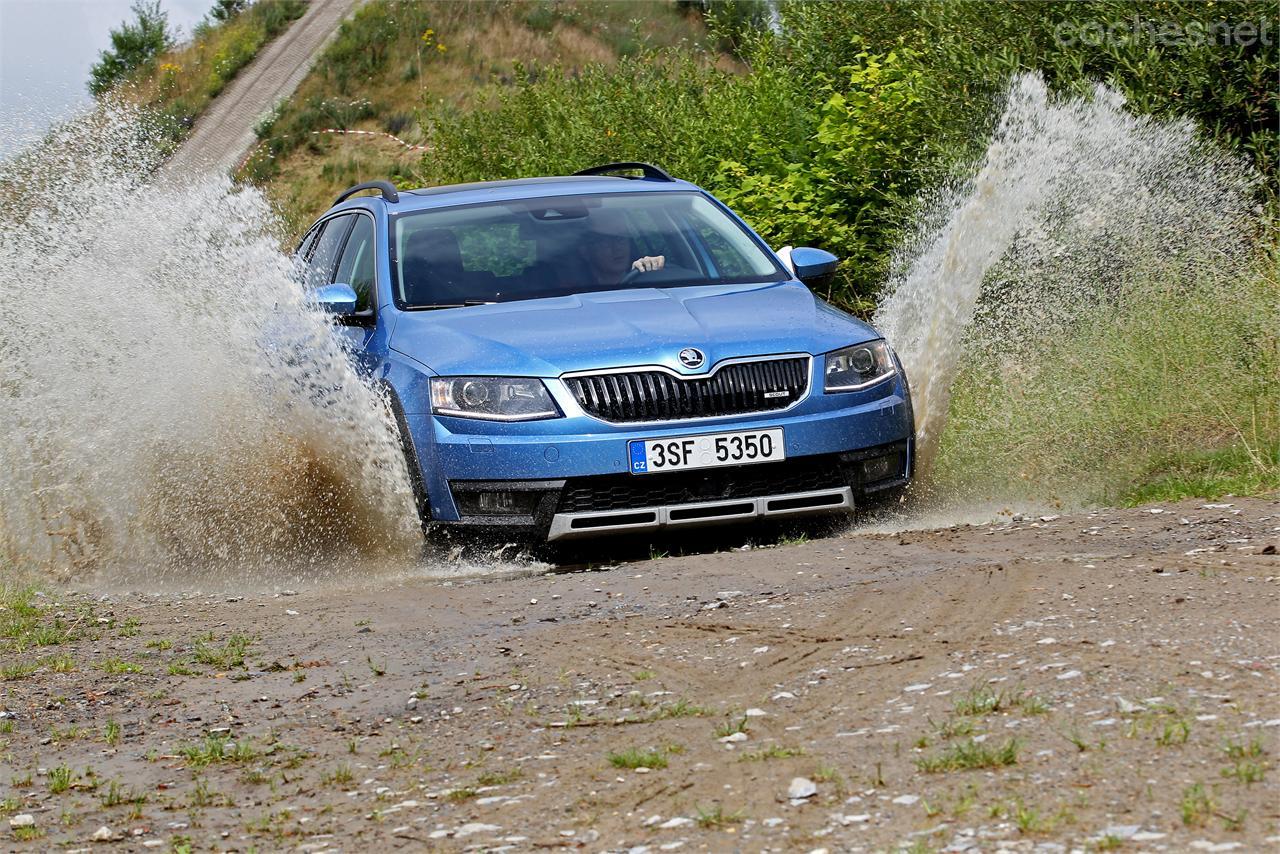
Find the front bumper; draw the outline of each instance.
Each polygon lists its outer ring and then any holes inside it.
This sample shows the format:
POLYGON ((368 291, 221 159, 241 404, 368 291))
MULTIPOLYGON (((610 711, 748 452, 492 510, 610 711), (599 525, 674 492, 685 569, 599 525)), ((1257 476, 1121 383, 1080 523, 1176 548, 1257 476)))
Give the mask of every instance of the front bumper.
POLYGON ((427 449, 421 460, 433 521, 468 526, 498 527, 553 539, 806 513, 847 512, 876 492, 904 485, 911 479, 914 425, 906 387, 900 375, 881 387, 848 394, 814 394, 784 413, 631 425, 608 424, 585 415, 514 424, 425 415, 408 417, 418 449, 427 449), (782 427, 787 460, 774 463, 643 475, 629 474, 629 440, 782 427), (864 461, 896 454, 891 473, 870 480, 865 476, 864 461))

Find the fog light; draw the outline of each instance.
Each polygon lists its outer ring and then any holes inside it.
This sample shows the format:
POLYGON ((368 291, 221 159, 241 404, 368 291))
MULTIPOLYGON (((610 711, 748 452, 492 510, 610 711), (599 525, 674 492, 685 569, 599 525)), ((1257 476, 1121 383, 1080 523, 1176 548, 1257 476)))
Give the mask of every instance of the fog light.
POLYGON ((890 455, 872 458, 863 461, 862 465, 864 482, 870 483, 901 475, 902 471, 901 455, 896 453, 890 455))
POLYGON ((476 507, 482 514, 498 514, 514 512, 518 506, 516 493, 508 491, 482 492, 476 494, 476 507))

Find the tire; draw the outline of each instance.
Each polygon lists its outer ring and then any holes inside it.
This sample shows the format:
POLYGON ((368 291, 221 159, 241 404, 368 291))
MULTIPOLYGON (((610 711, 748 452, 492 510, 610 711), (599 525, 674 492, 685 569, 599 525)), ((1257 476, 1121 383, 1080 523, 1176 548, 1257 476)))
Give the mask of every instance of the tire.
POLYGON ((384 386, 383 391, 386 403, 395 423, 413 495, 415 508, 423 535, 426 536, 431 522, 430 501, 426 489, 416 448, 403 409, 395 392, 388 386, 384 386))

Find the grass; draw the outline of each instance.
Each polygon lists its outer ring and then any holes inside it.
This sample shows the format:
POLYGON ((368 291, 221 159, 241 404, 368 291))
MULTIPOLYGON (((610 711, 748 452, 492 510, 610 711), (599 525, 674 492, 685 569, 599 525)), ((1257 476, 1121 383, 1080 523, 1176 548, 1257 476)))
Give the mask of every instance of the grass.
POLYGON ((1179 808, 1181 819, 1187 827, 1204 827, 1217 808, 1215 803, 1202 784, 1196 783, 1184 789, 1179 808))
POLYGON ((469 800, 478 796, 480 792, 474 787, 461 787, 450 790, 445 796, 446 800, 457 803, 469 800))
POLYGON ((1161 746, 1169 746, 1186 744, 1191 732, 1191 722, 1185 718, 1177 718, 1164 721, 1161 730, 1156 737, 1157 744, 1161 746))
POLYGON ((324 785, 338 787, 346 786, 353 782, 354 776, 349 766, 345 764, 341 764, 337 766, 321 775, 321 783, 324 785))
POLYGON ((1231 764, 1223 768, 1221 772, 1223 777, 1234 779, 1246 785, 1261 782, 1265 779, 1267 764, 1264 759, 1265 753, 1262 740, 1256 736, 1249 740, 1229 740, 1223 744, 1223 751, 1231 764))
POLYGON ((713 711, 707 707, 696 705, 683 698, 672 703, 661 705, 653 714, 649 720, 674 719, 688 717, 706 717, 712 715, 713 711))
POLYGON ((15 662, 11 664, 0 665, 0 681, 14 681, 27 678, 35 673, 38 669, 38 665, 33 662, 15 662))
POLYGON ((939 752, 929 756, 917 758, 915 762, 918 769, 926 773, 932 773, 989 768, 999 768, 1017 764, 1020 745, 1019 739, 1011 738, 997 747, 971 738, 965 741, 949 745, 939 752))
POLYGON ((146 794, 137 794, 124 788, 115 780, 111 780, 100 797, 100 801, 104 809, 127 804, 140 805, 146 802, 147 798, 146 794))
POLYGON ((179 747, 177 753, 184 758, 190 767, 201 768, 215 763, 228 762, 242 763, 250 761, 258 756, 258 751, 249 740, 233 741, 229 736, 209 734, 201 741, 179 747))
POLYGON ((121 728, 119 723, 113 720, 109 720, 104 727, 104 739, 107 745, 114 747, 120 742, 122 733, 121 728))
POLYGON ((745 733, 749 730, 748 722, 749 720, 745 715, 740 718, 732 718, 724 723, 717 726, 714 731, 717 738, 722 738, 739 733, 745 733))
POLYGON ((212 645, 212 636, 206 636, 196 641, 194 652, 194 660, 198 663, 210 666, 220 670, 229 670, 244 666, 245 654, 253 642, 253 637, 240 633, 232 633, 221 646, 212 645))
POLYGON ((643 750, 635 748, 630 748, 624 751, 609 753, 606 758, 613 767, 627 769, 645 768, 652 769, 663 769, 669 766, 666 752, 658 749, 651 749, 643 750))
POLYGON ((763 761, 792 758, 806 755, 803 748, 795 748, 774 744, 759 750, 744 753, 740 758, 739 762, 763 761))
POLYGON ((74 781, 75 776, 72 770, 66 766, 58 766, 48 770, 46 777, 46 786, 51 794, 60 794, 68 790, 74 781))
POLYGON ((477 779, 478 786, 497 786, 509 784, 517 781, 523 778, 523 772, 518 768, 514 768, 506 771, 488 771, 481 773, 477 779))
POLYGON ((1216 498, 1226 494, 1257 494, 1280 489, 1280 366, 1280 282, 1272 259, 1262 259, 1257 270, 1191 279, 1185 270, 1150 269, 1147 280, 1132 282, 1092 312, 1076 306, 1074 326, 1036 342, 1034 351, 1006 359, 994 351, 970 362, 954 381, 948 421, 933 474, 942 490, 958 497, 1079 501, 1131 505, 1191 497, 1216 498))
POLYGON ((741 810, 726 814, 721 804, 716 804, 711 807, 697 807, 695 819, 699 827, 703 829, 716 829, 741 823, 745 818, 745 813, 741 810))
POLYGON ((99 666, 102 671, 110 675, 120 675, 141 673, 144 669, 139 665, 117 658, 112 657, 103 661, 99 666))

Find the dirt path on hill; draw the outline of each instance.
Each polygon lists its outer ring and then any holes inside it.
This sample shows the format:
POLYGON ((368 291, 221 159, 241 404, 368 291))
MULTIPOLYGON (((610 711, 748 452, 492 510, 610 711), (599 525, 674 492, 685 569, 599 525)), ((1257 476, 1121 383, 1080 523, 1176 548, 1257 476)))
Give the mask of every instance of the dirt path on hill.
POLYGON ((266 46, 252 62, 240 72, 197 121, 191 134, 165 167, 172 173, 208 171, 224 173, 236 167, 247 154, 255 141, 254 127, 261 118, 296 89, 344 18, 359 4, 362 0, 310 0, 307 11, 283 33, 266 46))
POLYGON ((0 732, 0 848, 88 848, 96 835, 117 850, 373 850, 800 851, 1033 849, 1275 850, 1280 836, 1280 501, 1228 499, 903 533, 851 533, 794 545, 663 558, 571 573, 534 569, 497 578, 411 579, 243 595, 52 593, 35 599, 28 622, 63 634, 25 633, 28 649, 7 652, 0 732))

